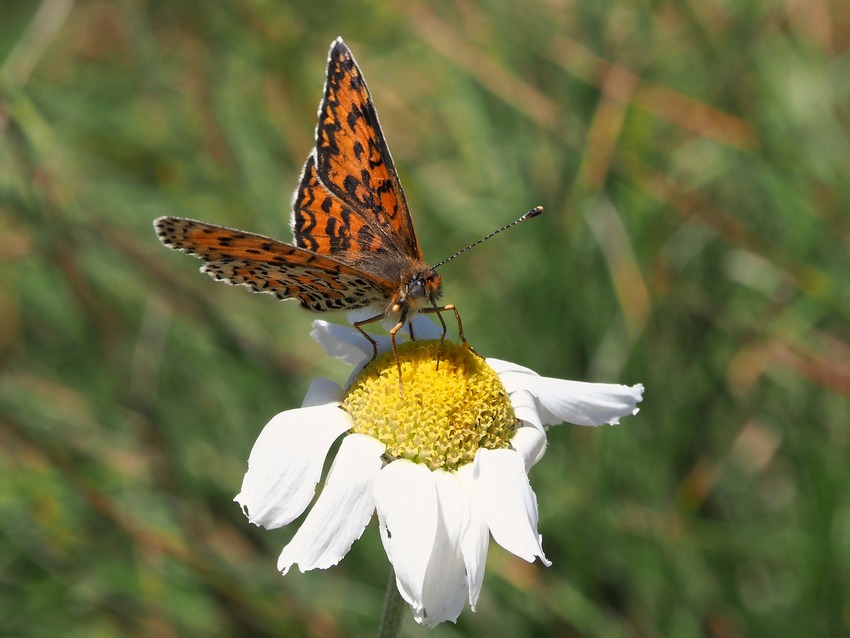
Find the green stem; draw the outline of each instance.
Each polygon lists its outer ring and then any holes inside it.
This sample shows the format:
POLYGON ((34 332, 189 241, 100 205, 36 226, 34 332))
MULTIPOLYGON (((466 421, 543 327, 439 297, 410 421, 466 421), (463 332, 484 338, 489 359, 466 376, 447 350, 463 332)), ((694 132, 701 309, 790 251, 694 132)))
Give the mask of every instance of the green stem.
POLYGON ((395 575, 394 571, 391 566, 384 603, 378 637, 381 638, 397 638, 400 634, 405 604, 397 587, 395 575))

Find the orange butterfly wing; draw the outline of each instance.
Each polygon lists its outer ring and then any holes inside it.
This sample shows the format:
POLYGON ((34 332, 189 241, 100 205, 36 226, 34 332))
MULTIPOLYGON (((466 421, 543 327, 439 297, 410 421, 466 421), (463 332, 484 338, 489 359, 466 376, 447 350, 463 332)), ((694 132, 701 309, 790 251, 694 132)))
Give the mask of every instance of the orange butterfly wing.
POLYGON ((254 291, 273 294, 280 299, 296 298, 307 309, 320 312, 330 310, 359 308, 384 301, 395 289, 394 284, 329 257, 284 243, 264 236, 188 219, 173 217, 162 217, 153 222, 159 239, 166 246, 201 258, 205 263, 201 270, 217 280, 236 285, 245 285, 254 291))
POLYGON ((401 271, 401 262, 421 262, 422 258, 407 204, 396 170, 382 133, 374 105, 360 70, 347 46, 339 37, 332 45, 329 55, 326 84, 316 131, 316 148, 307 160, 299 186, 294 195, 292 226, 297 245, 314 251, 332 255, 341 261, 381 272, 401 271))

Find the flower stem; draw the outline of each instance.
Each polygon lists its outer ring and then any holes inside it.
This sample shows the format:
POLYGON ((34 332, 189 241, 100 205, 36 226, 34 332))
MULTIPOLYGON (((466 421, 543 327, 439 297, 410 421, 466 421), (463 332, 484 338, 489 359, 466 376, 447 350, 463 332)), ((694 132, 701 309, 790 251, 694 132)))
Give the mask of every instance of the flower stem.
POLYGON ((404 602, 398 589, 394 571, 391 566, 384 603, 378 637, 381 638, 395 638, 399 636, 403 618, 404 606, 404 602))

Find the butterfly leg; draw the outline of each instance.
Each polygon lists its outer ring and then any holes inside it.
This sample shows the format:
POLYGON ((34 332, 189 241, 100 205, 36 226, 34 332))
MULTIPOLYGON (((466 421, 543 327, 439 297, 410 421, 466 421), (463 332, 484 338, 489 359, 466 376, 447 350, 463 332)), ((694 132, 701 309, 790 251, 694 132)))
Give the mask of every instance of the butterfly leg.
POLYGON ((465 337, 461 320, 458 309, 452 304, 448 304, 440 307, 436 306, 421 309, 420 312, 427 313, 432 313, 436 314, 440 322, 442 329, 442 333, 437 358, 437 368, 439 368, 439 364, 442 348, 447 332, 447 327, 441 313, 444 311, 451 311, 454 313, 458 328, 458 333, 463 345, 469 349, 474 354, 482 358, 481 355, 474 350, 465 337))
MULTIPOLYGON (((377 343, 368 333, 363 330, 361 326, 373 323, 383 318, 382 314, 364 320, 353 322, 353 327, 357 329, 371 345, 373 350, 373 354, 370 363, 376 359, 378 353, 377 343)), ((395 347, 393 341, 393 347, 395 347)))
MULTIPOLYGON (((398 371, 399 385, 399 397, 403 399, 402 373, 400 361, 395 338, 397 333, 403 328, 405 322, 399 322, 389 331, 392 349, 397 367, 398 371)), ((384 315, 382 314, 365 320, 354 322, 352 325, 371 343, 373 350, 373 355, 370 363, 376 358, 378 353, 377 348, 377 342, 367 333, 363 330, 361 326, 383 319, 384 315)))
POLYGON ((463 344, 467 347, 475 354, 479 356, 477 352, 473 349, 465 337, 464 333, 461 319, 458 311, 454 304, 447 304, 440 309, 446 311, 450 310, 454 313, 458 329, 459 336, 463 344))
POLYGON ((454 313, 458 329, 458 333, 463 345, 469 349, 474 354, 482 358, 485 358, 473 349, 465 337, 462 322, 458 311, 454 304, 447 304, 440 309, 443 310, 450 310, 454 313))
POLYGON ((445 308, 439 308, 435 306, 432 308, 428 308, 423 311, 428 312, 435 312, 442 327, 442 331, 440 341, 438 348, 437 357, 436 369, 439 370, 439 364, 441 359, 442 349, 447 333, 447 326, 442 316, 441 310, 445 308))
POLYGON ((403 328, 405 322, 398 322, 389 332, 391 341, 391 345, 398 371, 399 389, 399 398, 403 400, 403 394, 402 373, 400 359, 399 359, 395 337, 399 330, 403 328))

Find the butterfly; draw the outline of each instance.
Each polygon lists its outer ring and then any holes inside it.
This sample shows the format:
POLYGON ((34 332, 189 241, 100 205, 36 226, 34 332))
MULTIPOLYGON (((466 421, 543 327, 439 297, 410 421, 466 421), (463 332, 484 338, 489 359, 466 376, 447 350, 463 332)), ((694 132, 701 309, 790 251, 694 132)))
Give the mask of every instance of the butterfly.
MULTIPOLYGON (((281 299, 297 299, 305 309, 317 312, 374 308, 374 314, 353 324, 373 346, 373 359, 377 354, 377 343, 362 326, 382 319, 392 326, 389 332, 401 383, 401 370, 395 335, 418 313, 436 313, 446 337, 446 325, 441 312, 454 312, 460 339, 466 344, 459 313, 453 304, 438 305, 442 284, 440 274, 424 261, 401 184, 381 129, 371 95, 353 55, 340 37, 330 47, 324 93, 319 110, 314 149, 309 154, 292 200, 291 226, 296 244, 292 245, 261 235, 179 217, 160 217, 153 222, 158 237, 165 246, 203 259, 201 271, 224 283, 247 286, 256 292, 269 293, 281 299)), ((509 226, 542 211, 540 206, 509 226)))

